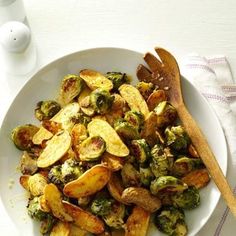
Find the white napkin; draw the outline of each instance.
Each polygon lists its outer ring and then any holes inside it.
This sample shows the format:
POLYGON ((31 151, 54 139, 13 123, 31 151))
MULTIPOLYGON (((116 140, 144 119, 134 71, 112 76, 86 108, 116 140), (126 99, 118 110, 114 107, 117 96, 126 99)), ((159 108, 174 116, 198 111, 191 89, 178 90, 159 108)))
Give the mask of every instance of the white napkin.
MULTIPOLYGON (((233 80, 229 64, 224 56, 211 57, 203 57, 196 55, 186 56, 180 66, 181 73, 194 84, 197 89, 206 97, 209 103, 215 111, 221 123, 227 140, 229 153, 228 158, 228 165, 227 178, 232 188, 236 191, 236 85, 233 80)), ((217 235, 228 236, 233 235, 236 231, 236 223, 235 219, 227 207, 223 199, 221 198, 211 218, 198 234, 200 236, 219 236, 217 235)))

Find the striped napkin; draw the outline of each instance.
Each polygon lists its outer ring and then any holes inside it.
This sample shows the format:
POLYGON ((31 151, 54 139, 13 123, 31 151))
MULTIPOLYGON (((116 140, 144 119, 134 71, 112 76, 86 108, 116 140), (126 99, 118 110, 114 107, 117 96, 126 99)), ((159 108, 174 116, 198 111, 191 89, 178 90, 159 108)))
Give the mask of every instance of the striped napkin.
MULTIPOLYGON (((183 59, 182 63, 180 65, 181 74, 187 78, 206 98, 215 111, 222 125, 226 138, 229 152, 228 161, 228 166, 227 179, 233 189, 236 193, 236 85, 234 83, 229 64, 224 56, 210 57, 204 57, 196 55, 190 55, 183 59)), ((227 207, 223 199, 221 198, 213 214, 208 222, 198 234, 198 236, 219 236, 217 235, 226 236, 232 236, 236 231, 236 223, 235 219, 227 207)))

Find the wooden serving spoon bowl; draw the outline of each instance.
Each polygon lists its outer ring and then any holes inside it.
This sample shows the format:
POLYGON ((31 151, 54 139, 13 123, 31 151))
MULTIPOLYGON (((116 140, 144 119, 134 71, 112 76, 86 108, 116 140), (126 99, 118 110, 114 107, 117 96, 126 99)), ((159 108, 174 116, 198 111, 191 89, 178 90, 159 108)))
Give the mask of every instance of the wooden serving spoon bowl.
POLYGON ((149 52, 144 55, 144 59, 150 69, 141 64, 137 67, 137 76, 140 81, 151 82, 158 87, 166 91, 169 101, 176 109, 179 117, 186 131, 191 139, 193 144, 205 165, 208 171, 218 188, 226 202, 226 203, 233 214, 236 218, 236 199, 215 157, 213 153, 210 148, 208 143, 202 132, 193 118, 188 111, 184 103, 181 88, 181 78, 179 68, 176 60, 173 55, 164 49, 158 47, 154 49, 158 55, 160 60, 156 58, 153 54, 149 53, 149 52))

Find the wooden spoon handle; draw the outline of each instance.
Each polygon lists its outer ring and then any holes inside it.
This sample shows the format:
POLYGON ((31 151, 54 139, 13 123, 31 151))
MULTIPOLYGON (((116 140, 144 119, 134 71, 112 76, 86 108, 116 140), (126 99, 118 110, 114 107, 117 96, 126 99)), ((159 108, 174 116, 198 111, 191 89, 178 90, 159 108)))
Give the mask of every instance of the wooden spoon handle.
POLYGON ((221 193, 233 215, 236 217, 236 199, 218 163, 205 138, 197 124, 188 111, 184 104, 177 107, 177 109, 178 115, 191 139, 202 160, 203 161, 211 176, 221 193))

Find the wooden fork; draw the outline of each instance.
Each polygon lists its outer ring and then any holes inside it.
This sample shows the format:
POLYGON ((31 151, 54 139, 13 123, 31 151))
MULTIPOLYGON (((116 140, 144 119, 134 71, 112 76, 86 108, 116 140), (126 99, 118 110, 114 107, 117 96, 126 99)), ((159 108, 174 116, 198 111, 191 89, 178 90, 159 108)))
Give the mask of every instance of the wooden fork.
POLYGON ((186 131, 191 138, 192 142, 196 149, 214 181, 221 193, 233 215, 236 217, 236 200, 230 187, 215 157, 208 144, 206 139, 195 121, 188 111, 184 103, 181 88, 181 78, 179 68, 176 60, 171 53, 162 48, 157 47, 155 50, 158 55, 160 60, 156 58, 153 54, 149 53, 149 52, 144 55, 144 59, 150 69, 141 64, 137 67, 137 76, 139 80, 153 83, 161 89, 165 90, 169 99, 169 101, 176 109, 179 117, 186 131))

